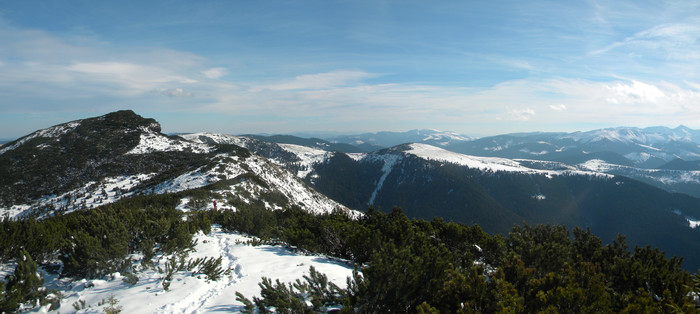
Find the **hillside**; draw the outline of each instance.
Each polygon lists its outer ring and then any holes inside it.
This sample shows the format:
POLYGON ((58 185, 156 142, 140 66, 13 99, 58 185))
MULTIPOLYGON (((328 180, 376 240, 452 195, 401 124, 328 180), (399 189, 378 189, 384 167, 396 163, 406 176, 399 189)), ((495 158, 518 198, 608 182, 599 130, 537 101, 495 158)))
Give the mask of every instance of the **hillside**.
POLYGON ((473 140, 475 139, 455 132, 426 129, 419 129, 402 132, 386 132, 388 131, 370 133, 366 133, 351 135, 340 135, 326 138, 327 141, 334 143, 341 143, 363 148, 367 152, 375 151, 383 148, 387 148, 406 143, 422 143, 437 146, 449 146, 473 140))
MULTIPOLYGON (((247 149, 234 145, 213 145, 193 143, 177 137, 170 137, 160 133, 160 125, 152 119, 145 119, 130 111, 120 111, 99 117, 75 121, 38 131, 10 143, 0 151, 0 212, 11 217, 21 215, 44 216, 91 208, 135 195, 174 192, 216 184, 213 188, 219 191, 218 201, 220 206, 234 208, 241 202, 263 201, 270 209, 293 205, 319 212, 329 211, 343 207, 310 188, 285 169, 270 163, 267 159, 250 153, 247 149)), ((210 202, 199 206, 213 206, 210 202)))
MULTIPOLYGON (((529 223, 551 223, 587 227, 606 240, 612 240, 619 234, 625 234, 632 244, 659 246, 670 254, 685 256, 685 267, 692 270, 700 267, 700 246, 696 240, 700 235, 700 229, 696 228, 700 215, 700 200, 686 195, 671 193, 639 181, 606 173, 598 162, 572 166, 558 162, 479 157, 460 154, 424 144, 403 145, 367 154, 347 154, 303 147, 297 145, 275 144, 266 147, 267 154, 278 164, 296 169, 299 176, 322 193, 351 208, 361 210, 369 206, 388 210, 396 206, 401 207, 411 217, 430 219, 438 217, 459 222, 478 224, 488 232, 507 233, 514 224, 529 223)), ((650 181, 674 180, 663 172, 628 167, 617 170, 631 169, 648 175, 650 181)), ((241 144, 254 151, 257 145, 241 144)))

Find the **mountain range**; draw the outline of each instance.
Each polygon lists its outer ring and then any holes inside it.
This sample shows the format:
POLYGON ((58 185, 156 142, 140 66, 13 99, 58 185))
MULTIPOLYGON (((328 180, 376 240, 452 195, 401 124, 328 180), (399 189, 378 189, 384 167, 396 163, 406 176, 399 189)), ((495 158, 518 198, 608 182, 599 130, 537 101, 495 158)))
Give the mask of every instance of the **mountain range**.
MULTIPOLYGON (((304 138, 286 135, 233 135, 214 133, 164 135, 158 122, 125 110, 45 128, 0 146, 0 212, 6 219, 31 221, 100 209, 123 200, 162 194, 176 196, 176 210, 185 212, 202 209, 232 211, 252 207, 273 210, 293 207, 314 214, 342 213, 358 219, 369 207, 387 212, 399 206, 408 217, 476 224, 486 232, 505 235, 521 224, 553 224, 586 228, 606 242, 616 240, 621 233, 631 245, 658 247, 669 255, 682 256, 684 268, 693 271, 700 268, 700 165, 699 132, 686 128, 615 128, 587 132, 510 134, 476 139, 449 132, 415 130, 404 133, 384 132, 328 138, 304 138)), ((239 259, 275 263, 293 269, 306 264, 350 274, 349 266, 329 267, 333 262, 319 257, 306 259, 297 266, 290 260, 301 260, 284 248, 267 247, 252 251, 234 245, 248 238, 215 230, 210 235, 196 235, 204 242, 196 248, 223 257, 234 274, 212 287, 195 280, 196 296, 169 305, 151 295, 142 296, 159 304, 149 311, 173 311, 202 308, 215 309, 216 298, 233 295, 233 287, 254 286, 264 273, 262 269, 246 280, 247 270, 258 268, 236 263, 239 259)), ((101 294, 77 283, 76 293, 69 284, 70 300, 97 300, 101 294)), ((158 282, 162 276, 152 268, 141 275, 158 282)), ((297 273, 279 273, 278 276, 299 277, 297 273)), ((101 283, 117 289, 119 282, 101 283)), ((128 288, 119 297, 129 297, 128 288)))
POLYGON ((387 210, 397 206, 403 208, 408 216, 429 219, 437 217, 455 221, 478 224, 488 232, 507 233, 513 225, 525 222, 536 224, 551 223, 588 227, 604 239, 611 240, 619 233, 626 235, 631 243, 642 245, 650 244, 664 249, 671 254, 684 256, 690 268, 700 266, 700 255, 696 254, 700 229, 696 229, 700 215, 700 200, 686 194, 672 193, 631 178, 599 171, 603 166, 593 167, 598 161, 573 166, 558 162, 469 156, 426 144, 411 143, 369 153, 341 153, 293 144, 268 143, 264 145, 248 138, 227 135, 200 133, 183 136, 196 143, 215 142, 241 145, 270 160, 293 171, 308 184, 332 199, 353 209, 362 210, 370 206, 387 210))
POLYGON ((445 132, 434 130, 415 130, 404 132, 383 132, 341 136, 336 135, 324 138, 304 138, 287 135, 263 136, 251 136, 260 140, 277 143, 302 145, 329 151, 337 151, 346 153, 371 152, 407 143, 419 143, 428 144, 466 155, 515 159, 532 167, 568 167, 623 176, 647 183, 673 193, 684 193, 700 198, 700 135, 700 131, 680 126, 674 129, 663 127, 635 128, 631 127, 622 127, 570 133, 521 133, 475 138, 451 132, 445 132))
POLYGON ((164 135, 155 120, 143 118, 130 111, 119 111, 99 117, 70 122, 38 131, 6 144, 0 150, 0 207, 5 215, 45 217, 98 206, 134 195, 175 192, 212 185, 219 193, 218 206, 235 208, 236 203, 258 201, 271 209, 295 205, 314 212, 329 212, 336 209, 359 213, 371 206, 385 210, 400 206, 411 217, 431 219, 435 217, 461 222, 479 224, 485 231, 506 234, 515 223, 552 223, 588 227, 604 239, 612 239, 619 233, 625 234, 633 244, 660 246, 671 254, 685 256, 688 267, 700 267, 700 228, 696 229, 700 215, 699 185, 700 175, 692 166, 700 151, 698 132, 685 128, 621 128, 572 133, 542 133, 514 134, 475 139, 448 132, 418 130, 401 133, 383 132, 326 139, 285 136, 237 136, 214 133, 164 135), (420 140, 368 152, 357 144, 390 145, 407 140, 420 140), (651 164, 663 169, 651 169, 651 164))

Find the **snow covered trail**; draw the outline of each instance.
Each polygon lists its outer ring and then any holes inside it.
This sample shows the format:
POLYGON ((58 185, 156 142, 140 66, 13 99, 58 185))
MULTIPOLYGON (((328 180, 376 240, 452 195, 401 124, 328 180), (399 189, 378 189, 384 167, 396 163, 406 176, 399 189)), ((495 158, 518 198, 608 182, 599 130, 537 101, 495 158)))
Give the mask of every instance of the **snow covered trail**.
MULTIPOLYGON (((164 275, 150 268, 136 273, 140 280, 133 287, 124 282, 121 275, 117 273, 104 280, 82 280, 71 282, 61 279, 53 278, 47 281, 47 286, 59 290, 63 295, 60 309, 51 313, 102 313, 105 306, 104 301, 113 296, 120 301, 117 305, 122 307, 122 313, 223 313, 240 312, 244 305, 237 301, 235 293, 240 292, 249 299, 260 294, 259 282, 265 277, 284 282, 292 282, 308 274, 310 265, 327 275, 329 280, 344 288, 346 284, 346 278, 352 276, 353 268, 347 263, 322 256, 311 256, 301 255, 283 246, 260 245, 254 246, 243 243, 253 238, 235 233, 225 233, 217 226, 213 226, 211 234, 205 235, 201 233, 195 236, 198 241, 195 252, 190 253, 188 259, 211 257, 215 258, 222 257, 222 268, 231 270, 218 281, 208 281, 204 275, 193 276, 187 271, 175 272, 168 291, 163 290, 162 281, 164 275), (80 301, 84 301, 85 307, 76 311, 73 304, 80 305, 80 301)), ((158 263, 162 269, 167 258, 161 256, 158 263)), ((34 312, 47 313, 47 306, 34 312)))

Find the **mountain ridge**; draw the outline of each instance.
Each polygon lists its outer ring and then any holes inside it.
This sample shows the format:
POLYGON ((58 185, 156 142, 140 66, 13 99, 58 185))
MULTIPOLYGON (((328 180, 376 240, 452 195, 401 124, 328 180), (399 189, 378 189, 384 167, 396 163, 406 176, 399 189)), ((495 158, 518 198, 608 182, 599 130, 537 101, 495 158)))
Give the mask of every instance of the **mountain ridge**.
POLYGON ((268 198, 265 207, 276 208, 293 204, 312 211, 348 210, 341 205, 329 200, 303 183, 296 176, 239 146, 231 145, 211 145, 193 142, 160 133, 160 126, 154 119, 145 119, 130 111, 120 111, 99 117, 78 120, 37 131, 14 141, 0 151, 0 208, 10 215, 49 215, 94 207, 138 194, 176 192, 223 182, 219 186, 221 195, 219 200, 222 205, 268 198), (282 197, 272 197, 280 192, 282 197))

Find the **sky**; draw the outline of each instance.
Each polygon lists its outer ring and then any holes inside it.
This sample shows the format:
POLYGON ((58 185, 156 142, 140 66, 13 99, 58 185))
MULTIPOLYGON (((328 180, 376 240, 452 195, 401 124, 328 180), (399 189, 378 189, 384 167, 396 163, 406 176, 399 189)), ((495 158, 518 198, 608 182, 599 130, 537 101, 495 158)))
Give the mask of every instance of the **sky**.
POLYGON ((579 131, 618 126, 686 126, 700 130, 700 3, 696 1, 382 1, 70 1, 0 0, 0 139, 13 139, 55 124, 127 109, 160 122, 164 132, 280 133, 401 131, 429 128, 476 136, 535 131, 579 131))

